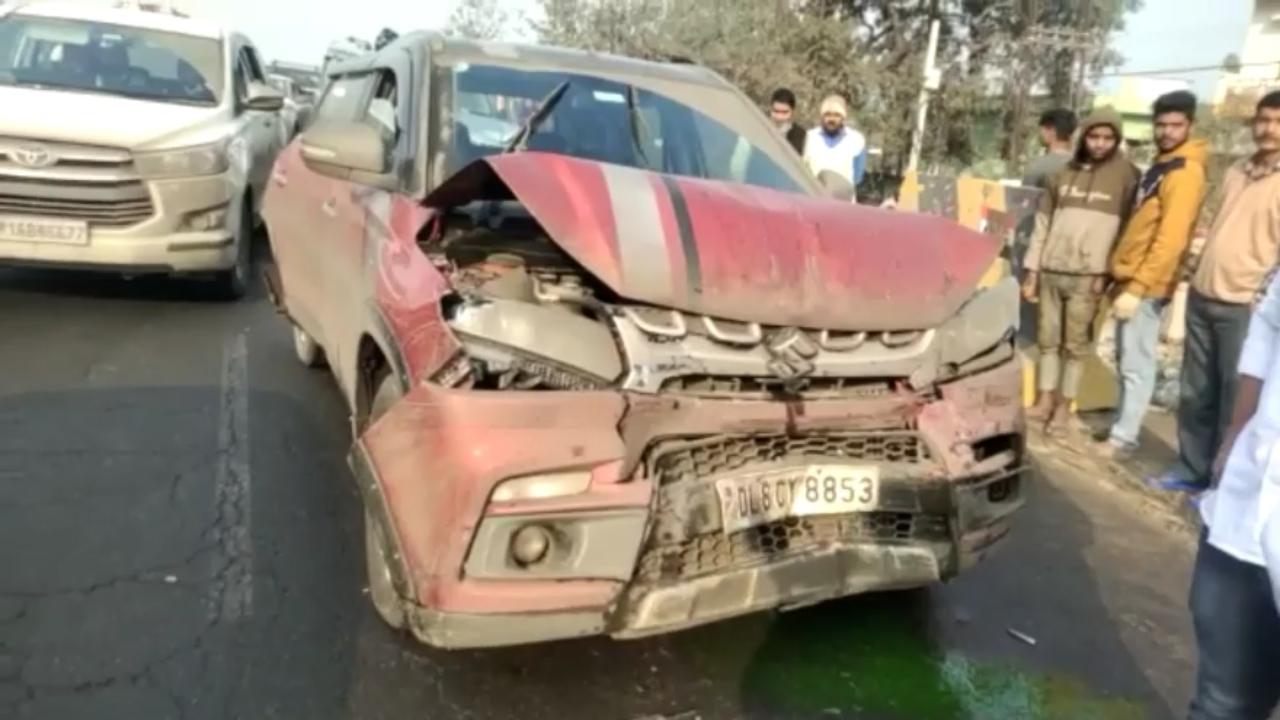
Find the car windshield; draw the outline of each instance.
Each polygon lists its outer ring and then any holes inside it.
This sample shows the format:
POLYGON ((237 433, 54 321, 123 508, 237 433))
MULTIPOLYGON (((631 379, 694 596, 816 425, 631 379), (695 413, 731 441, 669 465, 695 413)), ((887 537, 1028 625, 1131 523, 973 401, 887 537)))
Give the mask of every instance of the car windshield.
MULTIPOLYGON (((540 103, 560 85, 569 84, 550 112, 527 139, 526 148, 679 175, 743 183, 789 192, 808 193, 802 182, 723 118, 715 118, 668 96, 594 76, 554 71, 526 71, 502 66, 460 63, 453 67, 454 141, 450 166, 458 169, 477 158, 502 152, 540 103)), ((706 93, 723 93, 730 102, 738 101, 735 94, 709 87, 706 93)))
POLYGON ((218 104, 223 92, 223 62, 221 42, 216 39, 135 27, 80 20, 13 14, 0 20, 0 85, 25 86, 109 94, 138 99, 211 106, 218 104))

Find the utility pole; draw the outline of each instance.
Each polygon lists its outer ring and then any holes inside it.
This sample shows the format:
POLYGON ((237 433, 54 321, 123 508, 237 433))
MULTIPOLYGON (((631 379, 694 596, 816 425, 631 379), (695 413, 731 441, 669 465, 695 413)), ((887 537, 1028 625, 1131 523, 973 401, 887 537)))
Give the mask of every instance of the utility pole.
POLYGON ((939 15, 940 7, 940 0, 932 0, 930 11, 929 33, 922 73, 922 85, 918 96, 916 117, 906 171, 911 172, 917 171, 926 135, 928 112, 931 96, 940 86, 940 73, 936 66, 941 20, 939 15))

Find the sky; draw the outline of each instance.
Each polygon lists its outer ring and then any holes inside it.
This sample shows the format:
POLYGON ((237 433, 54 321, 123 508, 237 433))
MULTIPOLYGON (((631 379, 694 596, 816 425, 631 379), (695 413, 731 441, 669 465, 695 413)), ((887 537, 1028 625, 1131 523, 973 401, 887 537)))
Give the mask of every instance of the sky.
MULTIPOLYGON (((250 36, 268 59, 318 63, 331 40, 351 34, 371 39, 385 26, 402 30, 441 27, 447 22, 453 2, 413 2, 409 0, 356 0, 352 2, 316 2, 312 0, 176 0, 176 4, 194 14, 234 26, 250 36)), ((1253 6, 1252 0, 1146 0, 1146 8, 1129 19, 1127 31, 1118 38, 1118 50, 1129 59, 1123 70, 1142 71, 1174 69, 1219 64, 1226 54, 1240 50, 1253 6)), ((1218 73, 1212 71, 1168 76, 1189 79, 1203 97, 1209 98, 1218 73)), ((529 12, 535 0, 507 0, 509 9, 529 12)))

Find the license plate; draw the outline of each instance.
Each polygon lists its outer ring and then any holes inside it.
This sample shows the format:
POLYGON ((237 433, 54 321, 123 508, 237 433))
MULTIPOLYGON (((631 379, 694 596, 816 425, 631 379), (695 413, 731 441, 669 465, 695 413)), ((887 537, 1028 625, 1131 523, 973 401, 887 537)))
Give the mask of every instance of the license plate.
POLYGON ((791 517, 800 517, 856 513, 875 509, 879 505, 880 472, 877 466, 812 465, 805 467, 716 480, 717 493, 720 500, 723 531, 727 534, 791 517))
POLYGON ((15 216, 0 216, 0 240, 48 244, 77 245, 84 245, 88 243, 89 235, 87 222, 56 220, 15 216))

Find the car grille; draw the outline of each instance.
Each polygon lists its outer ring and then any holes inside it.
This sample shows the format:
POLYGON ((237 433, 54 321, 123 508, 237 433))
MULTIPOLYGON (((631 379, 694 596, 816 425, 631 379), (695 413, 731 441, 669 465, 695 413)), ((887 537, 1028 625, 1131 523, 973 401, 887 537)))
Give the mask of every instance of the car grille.
POLYGON ((130 154, 118 149, 7 138, 0 138, 0 214, 44 217, 85 221, 95 227, 116 228, 134 225, 153 216, 155 209, 149 190, 137 175, 130 154), (20 164, 21 149, 38 146, 48 151, 57 160, 46 167, 31 167, 20 164))
POLYGON ((688 580, 724 571, 741 569, 763 564, 789 556, 815 550, 839 542, 877 541, 888 542, 943 540, 949 537, 948 517, 892 512, 872 512, 845 516, 800 519, 791 518, 731 534, 711 533, 698 536, 677 544, 650 546, 640 559, 638 576, 642 582, 656 583, 688 580))
POLYGON ((716 436, 694 440, 666 441, 656 446, 650 453, 650 475, 662 485, 736 470, 755 463, 768 463, 805 457, 842 458, 873 463, 921 463, 929 460, 928 447, 915 432, 891 432, 869 433, 814 433, 795 435, 777 433, 736 436, 716 436))
MULTIPOLYGON (((726 535, 718 529, 674 540, 652 536, 638 565, 640 582, 664 582, 686 580, 725 571, 754 566, 840 542, 945 540, 950 534, 948 517, 898 512, 868 512, 839 516, 786 519, 726 535)), ((748 469, 750 465, 808 458, 827 459, 838 458, 877 464, 918 465, 931 460, 927 444, 913 431, 888 431, 872 432, 822 432, 794 435, 775 433, 659 441, 647 454, 647 470, 658 486, 657 524, 682 524, 668 494, 680 483, 696 482, 714 475, 748 469)))
POLYGON ((140 181, 106 182, 79 182, 35 180, 27 178, 2 178, 0 182, 0 214, 24 215, 82 220, 95 227, 126 227, 143 221, 154 215, 154 206, 147 188, 140 181))

